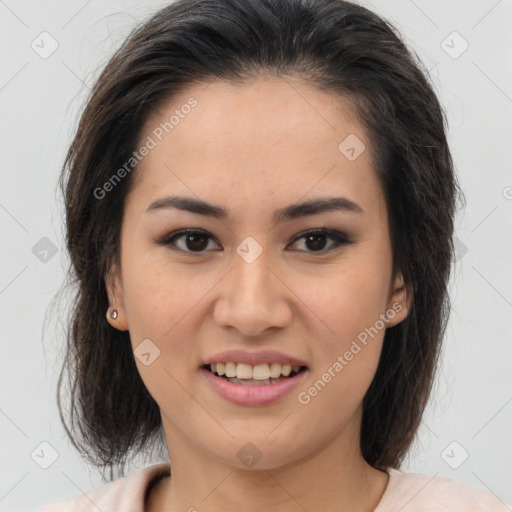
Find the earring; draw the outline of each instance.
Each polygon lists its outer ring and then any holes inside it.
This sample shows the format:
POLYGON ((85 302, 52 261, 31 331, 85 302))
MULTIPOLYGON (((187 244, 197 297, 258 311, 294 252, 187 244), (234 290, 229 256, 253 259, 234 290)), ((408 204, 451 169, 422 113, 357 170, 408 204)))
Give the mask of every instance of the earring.
MULTIPOLYGON (((118 312, 117 309, 113 309, 110 314, 110 317, 115 320, 118 316, 118 312)), ((115 304, 115 300, 114 296, 110 293, 110 289, 109 291, 107 287, 107 290, 111 297, 112 302, 115 304)))

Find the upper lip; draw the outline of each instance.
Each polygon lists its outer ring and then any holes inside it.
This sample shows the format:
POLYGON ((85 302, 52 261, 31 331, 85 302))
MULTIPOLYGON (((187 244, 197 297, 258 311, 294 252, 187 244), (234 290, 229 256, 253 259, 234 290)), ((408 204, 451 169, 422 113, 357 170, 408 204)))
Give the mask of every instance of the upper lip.
POLYGON ((237 349, 239 350, 229 350, 214 355, 206 359, 204 364, 224 363, 228 362, 243 363, 252 365, 252 366, 265 363, 279 363, 283 365, 288 364, 292 366, 307 366, 304 361, 282 353, 270 350, 263 350, 252 352, 245 350, 237 349))

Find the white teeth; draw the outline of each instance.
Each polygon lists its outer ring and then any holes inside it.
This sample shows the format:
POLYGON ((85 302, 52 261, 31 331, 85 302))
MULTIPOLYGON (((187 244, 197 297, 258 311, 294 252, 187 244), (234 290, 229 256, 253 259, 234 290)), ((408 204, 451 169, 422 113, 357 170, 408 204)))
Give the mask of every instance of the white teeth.
POLYGON ((239 379, 252 379, 253 377, 252 365, 242 363, 238 363, 236 367, 236 377, 239 379))
POLYGON ((293 372, 296 373, 300 370, 300 366, 292 366, 288 364, 282 365, 279 363, 271 363, 270 365, 266 363, 258 364, 253 366, 245 363, 225 362, 227 363, 214 363, 210 364, 211 372, 221 376, 225 375, 226 377, 247 380, 267 381, 269 379, 277 379, 282 376, 287 377, 293 372))
POLYGON ((236 377, 236 364, 232 362, 227 362, 225 365, 225 375, 228 377, 236 377))
POLYGON ((265 363, 264 364, 260 364, 256 365, 252 368, 252 378, 256 380, 264 380, 269 379, 270 375, 270 372, 269 365, 265 363))
POLYGON ((270 366, 270 377, 273 378, 279 378, 281 374, 281 371, 282 365, 278 363, 272 363, 270 366))
POLYGON ((292 369, 291 365, 283 365, 281 371, 282 375, 283 375, 286 377, 288 377, 290 374, 292 370, 292 369))

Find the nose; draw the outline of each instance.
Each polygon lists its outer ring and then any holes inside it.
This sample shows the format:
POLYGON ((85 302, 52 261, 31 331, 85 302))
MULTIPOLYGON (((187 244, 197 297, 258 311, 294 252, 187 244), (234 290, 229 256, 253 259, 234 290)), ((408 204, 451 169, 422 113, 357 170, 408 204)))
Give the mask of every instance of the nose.
POLYGON ((249 263, 237 254, 234 256, 232 269, 220 284, 219 296, 214 309, 214 319, 219 326, 236 328, 242 334, 252 337, 262 337, 267 331, 273 328, 285 328, 292 320, 292 311, 290 301, 292 293, 283 282, 283 278, 276 271, 271 268, 271 263, 264 252, 254 261, 249 263))

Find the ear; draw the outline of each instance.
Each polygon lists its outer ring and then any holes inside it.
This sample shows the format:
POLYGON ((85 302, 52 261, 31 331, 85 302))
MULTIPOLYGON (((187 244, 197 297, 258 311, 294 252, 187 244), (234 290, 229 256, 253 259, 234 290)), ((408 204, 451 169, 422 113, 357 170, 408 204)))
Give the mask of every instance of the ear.
POLYGON ((105 276, 105 282, 109 305, 106 315, 106 319, 111 326, 121 331, 128 331, 128 325, 125 308, 123 282, 122 284, 121 273, 118 265, 113 264, 105 276), (112 315, 113 310, 117 312, 117 316, 113 319, 112 315))
POLYGON ((397 325, 406 318, 410 310, 412 303, 412 295, 405 283, 401 272, 398 272, 390 290, 390 294, 387 307, 386 316, 388 319, 386 326, 388 328, 397 325))

